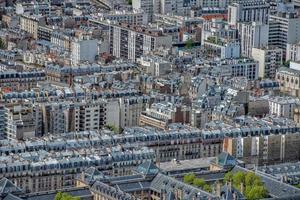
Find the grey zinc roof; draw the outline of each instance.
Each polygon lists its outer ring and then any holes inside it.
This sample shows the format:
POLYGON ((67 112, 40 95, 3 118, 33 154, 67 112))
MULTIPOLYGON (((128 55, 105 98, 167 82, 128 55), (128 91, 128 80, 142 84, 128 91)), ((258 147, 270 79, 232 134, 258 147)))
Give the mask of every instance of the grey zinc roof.
POLYGON ((151 189, 157 191, 157 192, 161 192, 161 190, 165 190, 167 192, 174 191, 175 188, 181 189, 185 194, 185 199, 191 199, 195 198, 206 199, 217 199, 217 197, 210 193, 206 192, 202 190, 187 184, 186 184, 171 177, 169 177, 163 174, 160 173, 156 175, 156 177, 152 180, 151 185, 151 189))
POLYGON ((23 191, 12 182, 6 178, 2 178, 0 181, 0 195, 2 194, 17 193, 21 192, 23 191))
MULTIPOLYGON (((28 194, 33 196, 30 196, 26 197, 26 200, 51 200, 55 199, 56 193, 54 190, 52 193, 37 193, 36 195, 34 194, 28 194)), ((74 190, 66 191, 62 191, 71 195, 72 196, 77 197, 81 197, 92 196, 92 194, 90 190, 86 188, 77 188, 74 190)))
POLYGON ((22 199, 12 194, 8 194, 5 198, 2 199, 4 200, 22 200, 22 199))

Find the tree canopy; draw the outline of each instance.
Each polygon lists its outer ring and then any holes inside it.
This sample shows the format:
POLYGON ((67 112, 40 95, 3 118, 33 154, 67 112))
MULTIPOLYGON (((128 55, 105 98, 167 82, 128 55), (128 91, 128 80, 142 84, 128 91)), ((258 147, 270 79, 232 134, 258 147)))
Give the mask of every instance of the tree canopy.
POLYGON ((55 197, 55 200, 80 200, 80 198, 78 197, 74 197, 67 193, 58 192, 55 197))
POLYGON ((193 184, 193 182, 196 177, 194 173, 189 173, 185 175, 184 178, 184 183, 191 184, 193 184))
POLYGON ((239 172, 235 173, 229 172, 224 176, 224 181, 229 182, 231 182, 236 189, 243 193, 247 200, 256 200, 264 198, 268 196, 268 192, 264 185, 263 184, 260 177, 255 174, 256 173, 250 172, 245 173, 243 172, 239 172))
POLYGON ((118 127, 114 125, 106 125, 105 127, 110 130, 114 132, 116 134, 118 134, 120 131, 118 127))
POLYGON ((6 47, 5 41, 1 38, 0 39, 0 49, 5 49, 6 47))
POLYGON ((196 178, 193 180, 193 185, 197 187, 201 187, 202 188, 205 184, 205 180, 204 179, 200 179, 196 178))
POLYGON ((191 49, 193 46, 193 41, 194 40, 190 39, 186 41, 185 46, 186 49, 191 49))
POLYGON ((200 178, 196 178, 195 174, 193 173, 189 173, 185 175, 184 178, 183 177, 185 183, 192 185, 196 187, 198 187, 208 192, 211 192, 212 190, 210 185, 206 183, 204 179, 200 178))

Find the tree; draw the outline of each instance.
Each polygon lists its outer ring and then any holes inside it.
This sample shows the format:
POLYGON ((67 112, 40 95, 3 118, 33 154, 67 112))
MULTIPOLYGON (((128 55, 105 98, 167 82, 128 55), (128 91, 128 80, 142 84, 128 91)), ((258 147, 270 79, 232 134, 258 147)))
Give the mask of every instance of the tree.
POLYGON ((55 197, 55 200, 80 200, 80 198, 78 197, 74 197, 70 195, 67 193, 58 192, 55 197))
POLYGON ((190 39, 186 41, 185 48, 187 49, 191 49, 193 46, 193 41, 194 40, 190 39))
POLYGON ((233 178, 233 173, 231 172, 229 172, 225 174, 224 179, 225 182, 231 182, 233 178))
POLYGON ((256 200, 264 198, 268 196, 268 193, 265 187, 263 186, 255 186, 251 188, 245 195, 247 199, 248 200, 256 200))
POLYGON ((115 133, 119 133, 120 129, 119 131, 119 128, 114 125, 106 125, 105 127, 110 130, 114 132, 115 133))
POLYGON ((127 1, 129 5, 132 5, 132 0, 129 0, 127 1))
POLYGON ((203 188, 203 187, 205 184, 205 180, 203 179, 195 178, 193 181, 193 185, 197 187, 203 188))
POLYGON ((232 178, 233 182, 233 184, 236 188, 240 188, 241 184, 244 184, 245 182, 245 173, 241 172, 238 172, 234 174, 232 178))
POLYGON ((290 65, 291 60, 286 60, 288 61, 283 62, 283 64, 285 67, 289 67, 290 65))
POLYGON ((191 184, 192 184, 195 178, 196 178, 194 173, 189 173, 185 175, 183 179, 184 181, 184 183, 191 184))
POLYGON ((255 185, 261 185, 261 181, 259 176, 255 175, 255 173, 251 172, 250 172, 246 174, 245 179, 245 184, 247 188, 247 186, 251 187, 255 185))
POLYGON ((211 186, 207 184, 206 183, 203 187, 203 191, 204 190, 207 192, 211 193, 212 191, 211 186))
POLYGON ((1 38, 0 39, 0 49, 5 49, 6 47, 5 41, 1 38))
POLYGON ((228 172, 225 176, 223 180, 227 182, 232 181, 235 188, 241 191, 248 200, 255 200, 267 197, 268 196, 268 192, 264 185, 263 184, 260 177, 255 174, 256 173, 250 172, 245 173, 243 172, 238 172, 234 174, 230 172, 228 172), (244 191, 242 191, 241 185, 245 186, 244 191))

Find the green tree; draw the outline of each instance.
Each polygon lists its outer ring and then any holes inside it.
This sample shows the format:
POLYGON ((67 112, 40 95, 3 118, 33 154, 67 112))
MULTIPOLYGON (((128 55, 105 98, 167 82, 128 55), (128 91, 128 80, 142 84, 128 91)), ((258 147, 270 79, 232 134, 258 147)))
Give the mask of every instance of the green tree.
POLYGON ((255 175, 256 174, 252 172, 248 172, 245 177, 245 183, 246 187, 251 187, 255 185, 261 185, 261 180, 259 176, 255 175))
POLYGON ((0 49, 5 49, 6 47, 5 41, 1 38, 0 39, 0 49))
POLYGON ((55 200, 80 200, 80 198, 78 197, 74 197, 70 195, 67 193, 58 192, 55 197, 55 200))
POLYGON ((224 178, 224 182, 231 182, 233 178, 233 173, 231 172, 229 172, 225 174, 224 178))
POLYGON ((195 178, 193 181, 193 185, 197 187, 203 188, 203 187, 205 184, 205 180, 203 179, 195 178))
POLYGON ((283 64, 285 67, 289 67, 290 65, 291 60, 286 60, 288 61, 283 62, 283 64))
POLYGON ((210 193, 212 192, 212 189, 210 185, 206 184, 203 186, 203 190, 210 193))
POLYGON ((224 176, 224 181, 227 182, 232 181, 234 187, 242 192, 247 199, 251 200, 255 200, 267 197, 268 196, 268 192, 264 185, 263 184, 260 177, 255 174, 256 173, 250 172, 245 173, 243 172, 238 172, 234 174, 230 172, 229 172, 224 176), (241 185, 245 186, 244 187, 244 191, 241 191, 241 185))
POLYGON ((247 199, 248 200, 256 200, 264 198, 268 196, 268 192, 264 186, 255 186, 253 187, 249 189, 248 188, 248 192, 246 192, 245 196, 247 199))
POLYGON ((110 130, 114 132, 115 133, 119 133, 120 132, 119 128, 114 125, 106 125, 105 127, 110 130))
POLYGON ((187 49, 191 49, 193 46, 193 41, 194 40, 190 39, 186 41, 185 48, 187 49))
POLYGON ((296 184, 298 185, 294 185, 295 187, 300 188, 300 184, 296 184))
POLYGON ((236 172, 238 173, 235 173, 232 177, 234 187, 241 189, 240 188, 241 184, 244 184, 245 182, 245 173, 241 172, 236 172))
POLYGON ((132 0, 129 0, 127 1, 129 5, 132 5, 132 0))
POLYGON ((192 184, 195 178, 196 178, 194 173, 189 173, 185 175, 183 179, 184 181, 184 183, 191 184, 192 184))

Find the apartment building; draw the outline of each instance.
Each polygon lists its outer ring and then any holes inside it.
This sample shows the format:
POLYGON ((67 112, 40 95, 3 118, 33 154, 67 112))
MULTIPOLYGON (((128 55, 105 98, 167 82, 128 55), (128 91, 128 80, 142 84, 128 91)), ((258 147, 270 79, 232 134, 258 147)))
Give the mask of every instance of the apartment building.
POLYGON ((256 80, 258 77, 258 72, 259 66, 258 62, 252 59, 224 59, 217 63, 215 67, 220 70, 220 72, 221 74, 226 76, 228 75, 232 77, 245 77, 249 80, 256 80))
MULTIPOLYGON (((155 161, 155 155, 153 150, 146 148, 135 148, 131 150, 117 150, 112 147, 111 148, 98 150, 92 149, 87 149, 82 151, 76 150, 69 150, 64 152, 54 152, 54 153, 43 151, 30 152, 24 153, 7 155, 1 157, 6 163, 0 166, 1 178, 4 177, 8 178, 24 191, 28 193, 34 193, 47 191, 60 190, 66 188, 74 187, 76 183, 76 176, 88 167, 94 167, 98 170, 102 171, 113 176, 128 175, 135 166, 142 163, 144 161, 155 161), (34 161, 30 162, 23 159, 31 159, 34 161), (110 150, 112 151, 110 156, 110 150)), ((75 148, 77 144, 73 144, 75 148)))
POLYGON ((172 35, 167 35, 163 33, 159 30, 154 30, 150 31, 142 27, 138 27, 124 24, 108 24, 109 28, 109 33, 110 53, 117 58, 123 58, 135 61, 137 59, 144 55, 156 50, 160 47, 164 47, 166 48, 171 47, 172 43, 172 35))
POLYGON ((29 90, 32 88, 36 87, 39 82, 41 82, 45 81, 46 77, 44 72, 40 71, 28 71, 18 72, 14 70, 8 70, 0 73, 0 87, 2 88, 3 92, 4 90, 9 91, 20 91, 29 90))
POLYGON ((54 8, 51 7, 50 3, 36 2, 23 2, 25 3, 20 2, 22 3, 17 3, 15 6, 17 16, 18 15, 26 14, 33 15, 31 14, 38 15, 47 15, 52 14, 53 11, 54 13, 54 8))
POLYGON ((6 138, 5 131, 6 133, 6 126, 7 122, 5 121, 7 120, 5 116, 6 114, 5 106, 4 105, 0 105, 0 139, 2 139, 6 138))
POLYGON ((264 78, 266 78, 275 79, 276 73, 283 63, 283 50, 277 47, 267 47, 265 48, 252 48, 252 58, 257 61, 258 61, 259 65, 259 69, 258 71, 259 77, 264 78))
POLYGON ((299 16, 296 15, 296 13, 278 13, 270 15, 269 26, 269 45, 271 46, 275 46, 281 48, 284 52, 285 53, 287 48, 287 44, 291 44, 299 42, 300 38, 300 20, 299 16))
POLYGON ((222 8, 226 8, 230 2, 230 0, 225 0, 221 1, 217 0, 196 0, 196 5, 201 7, 204 8, 209 7, 222 8))
POLYGON ((122 129, 126 127, 132 127, 137 126, 139 125, 139 121, 140 115, 143 111, 145 111, 149 102, 150 98, 147 96, 139 96, 141 97, 137 97, 123 98, 119 99, 120 113, 120 126, 122 129))
POLYGON ((151 22, 153 21, 154 17, 154 6, 155 0, 133 0, 132 3, 132 5, 133 9, 137 10, 141 10, 147 14, 148 21, 151 22))
POLYGON ((48 41, 50 42, 51 40, 51 36, 54 30, 52 27, 46 26, 39 26, 38 29, 38 40, 43 40, 48 41))
POLYGON ((40 25, 44 26, 45 24, 45 18, 40 16, 36 16, 22 15, 20 17, 20 29, 29 33, 33 35, 31 36, 35 39, 39 38, 38 37, 38 28, 40 25))
MULTIPOLYGON (((55 30, 51 33, 50 38, 50 42, 55 45, 62 48, 66 49, 67 51, 71 51, 72 45, 72 35, 68 34, 58 31, 55 31, 55 30)), ((41 30, 40 32, 42 32, 41 30)))
POLYGON ((107 20, 134 25, 147 25, 148 23, 148 17, 147 13, 142 10, 135 10, 131 12, 125 11, 118 11, 107 13, 102 14, 102 16, 100 16, 101 20, 107 20))
POLYGON ((160 129, 168 129, 168 125, 172 123, 180 123, 184 124, 190 122, 190 111, 189 109, 179 105, 174 105, 171 103, 156 103, 151 105, 151 107, 146 109, 147 110, 141 113, 139 121, 139 125, 144 126, 149 126, 154 127, 160 129))
POLYGON ((293 96, 300 97, 300 74, 299 70, 297 70, 285 67, 280 67, 282 68, 279 68, 276 74, 276 79, 280 84, 280 91, 289 95, 293 96))
POLYGON ((247 163, 252 164, 258 165, 273 164, 278 163, 295 161, 299 160, 300 152, 298 147, 300 144, 300 133, 295 133, 293 134, 275 135, 275 134, 263 136, 251 137, 229 138, 224 138, 224 150, 232 155, 237 158, 241 159, 247 163))
POLYGON ((41 116, 38 108, 33 106, 29 103, 25 104, 17 105, 9 105, 5 106, 4 116, 6 123, 5 125, 6 129, 5 133, 5 137, 21 140, 25 140, 26 139, 31 138, 42 135, 42 128, 41 124, 42 120, 42 116, 41 116))
POLYGON ((286 53, 286 61, 300 61, 300 43, 289 43, 287 44, 286 53))
POLYGON ((201 17, 205 20, 203 22, 202 33, 201 40, 202 38, 202 43, 203 45, 204 41, 211 37, 223 38, 229 41, 238 41, 239 38, 238 33, 238 29, 229 25, 228 26, 227 20, 226 22, 223 18, 225 17, 222 15, 218 15, 214 18, 208 17, 201 17))
POLYGON ((269 102, 269 106, 270 114, 280 117, 284 117, 286 118, 293 119, 295 106, 300 105, 300 101, 296 98, 288 97, 270 97, 267 99, 269 102))
POLYGON ((239 32, 241 45, 241 55, 245 57, 251 57, 252 55, 252 48, 262 48, 268 46, 268 34, 265 34, 269 32, 269 25, 256 22, 247 22, 245 23, 239 23, 237 24, 239 32))
POLYGON ((222 59, 236 59, 240 58, 240 50, 241 46, 239 42, 231 41, 225 41, 216 37, 209 37, 208 40, 205 40, 203 45, 206 50, 207 48, 208 53, 212 56, 216 56, 222 59))
POLYGON ((258 0, 238 0, 231 3, 228 7, 228 21, 230 25, 237 25, 238 22, 256 22, 264 24, 268 24, 268 18, 270 6, 266 1, 258 0))
POLYGON ((72 65, 75 66, 76 66, 82 62, 86 62, 93 63, 96 61, 96 57, 98 54, 98 41, 97 39, 83 38, 78 38, 80 39, 75 38, 74 41, 71 42, 71 57, 72 65))
POLYGON ((154 0, 155 4, 154 6, 155 12, 160 14, 167 15, 167 14, 172 15, 170 14, 182 16, 184 13, 184 0, 154 0))
POLYGON ((154 76, 160 76, 165 75, 171 72, 171 62, 163 58, 158 56, 146 55, 147 56, 143 56, 139 59, 137 59, 137 61, 144 69, 146 73, 151 75, 154 76))

